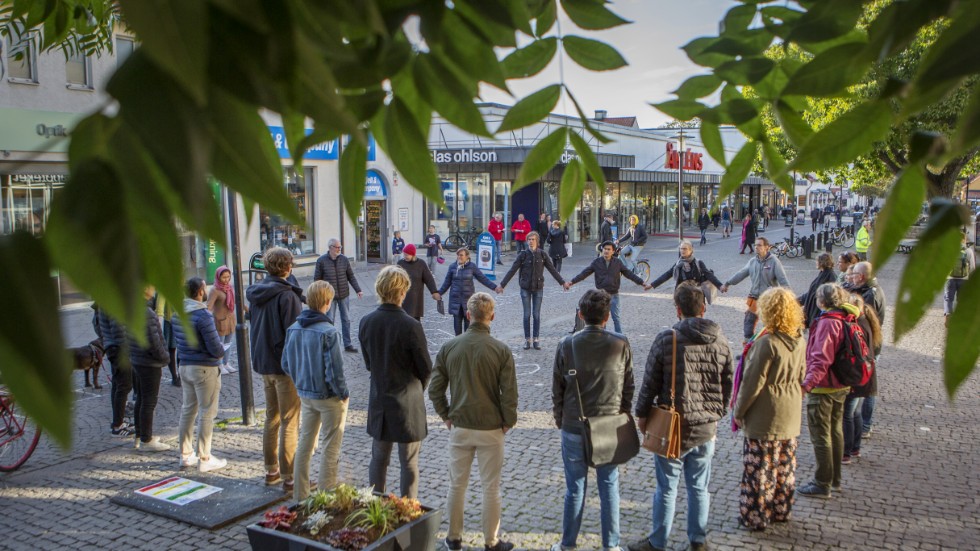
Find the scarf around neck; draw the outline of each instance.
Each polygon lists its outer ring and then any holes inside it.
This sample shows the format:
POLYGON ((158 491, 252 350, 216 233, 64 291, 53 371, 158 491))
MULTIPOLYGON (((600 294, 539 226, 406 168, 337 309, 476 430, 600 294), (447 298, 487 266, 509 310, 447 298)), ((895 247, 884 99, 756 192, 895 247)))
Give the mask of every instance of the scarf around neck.
POLYGON ((229 311, 234 311, 235 307, 235 296, 233 287, 230 282, 227 285, 220 282, 221 275, 225 272, 230 272, 229 268, 225 266, 220 266, 215 273, 214 287, 225 294, 225 304, 229 311))

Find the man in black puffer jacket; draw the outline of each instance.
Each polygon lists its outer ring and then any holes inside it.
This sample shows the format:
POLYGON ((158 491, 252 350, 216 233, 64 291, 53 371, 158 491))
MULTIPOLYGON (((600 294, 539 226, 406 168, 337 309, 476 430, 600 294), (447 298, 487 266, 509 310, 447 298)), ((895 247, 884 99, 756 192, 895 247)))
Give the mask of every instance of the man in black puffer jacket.
POLYGON ((708 485, 710 477, 710 466, 714 451, 717 423, 725 414, 733 389, 733 360, 727 341, 718 324, 703 318, 705 306, 703 294, 699 287, 685 283, 675 288, 674 301, 680 321, 671 329, 657 335, 647 360, 645 375, 635 409, 639 431, 644 432, 651 406, 673 404, 681 415, 681 458, 672 460, 656 455, 656 491, 653 501, 653 526, 648 538, 629 546, 630 551, 646 551, 665 548, 670 535, 678 481, 684 474, 688 493, 688 532, 692 549, 705 546, 709 503, 708 485), (672 399, 672 372, 676 350, 676 388, 672 399))
POLYGON ((342 247, 338 239, 333 238, 328 241, 329 252, 319 257, 316 263, 314 274, 314 281, 321 280, 326 281, 333 286, 336 294, 327 315, 336 324, 338 309, 340 314, 343 344, 346 352, 357 353, 357 349, 353 347, 350 332, 349 302, 350 290, 352 286, 359 299, 363 295, 348 258, 341 253, 342 247))
POLYGON ((134 432, 132 426, 124 423, 126 404, 130 393, 133 389, 133 374, 129 356, 129 348, 125 327, 100 308, 96 308, 94 325, 97 329, 97 334, 102 340, 106 356, 109 360, 111 371, 111 400, 112 418, 110 431, 113 436, 128 437, 134 432))

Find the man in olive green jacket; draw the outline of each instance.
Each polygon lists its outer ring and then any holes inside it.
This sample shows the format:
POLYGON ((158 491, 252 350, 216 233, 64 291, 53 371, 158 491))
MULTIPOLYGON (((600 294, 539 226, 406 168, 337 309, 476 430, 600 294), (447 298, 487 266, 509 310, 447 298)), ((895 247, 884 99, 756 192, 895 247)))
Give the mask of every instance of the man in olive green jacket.
POLYGON ((465 496, 474 453, 478 461, 483 493, 483 528, 486 550, 509 551, 514 545, 497 538, 501 512, 500 479, 504 456, 504 434, 516 424, 518 395, 514 359, 509 347, 490 335, 490 324, 494 317, 494 300, 487 293, 476 293, 468 300, 466 315, 471 324, 466 332, 443 345, 436 357, 429 393, 435 411, 444 421, 449 431, 449 491, 448 496, 449 526, 445 544, 450 551, 461 550, 465 496), (447 400, 447 386, 451 397, 447 400))

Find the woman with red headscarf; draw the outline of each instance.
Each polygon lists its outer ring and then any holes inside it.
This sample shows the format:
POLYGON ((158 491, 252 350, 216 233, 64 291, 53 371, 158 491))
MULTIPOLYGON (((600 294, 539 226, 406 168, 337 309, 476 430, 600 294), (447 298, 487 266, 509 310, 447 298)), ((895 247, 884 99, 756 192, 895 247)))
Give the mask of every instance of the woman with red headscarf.
POLYGON ((235 296, 233 287, 231 283, 232 275, 230 269, 225 266, 220 266, 215 273, 215 280, 207 300, 207 308, 212 312, 218 334, 221 339, 226 351, 222 358, 221 373, 224 374, 237 372, 237 368, 229 364, 229 349, 235 329, 235 296))

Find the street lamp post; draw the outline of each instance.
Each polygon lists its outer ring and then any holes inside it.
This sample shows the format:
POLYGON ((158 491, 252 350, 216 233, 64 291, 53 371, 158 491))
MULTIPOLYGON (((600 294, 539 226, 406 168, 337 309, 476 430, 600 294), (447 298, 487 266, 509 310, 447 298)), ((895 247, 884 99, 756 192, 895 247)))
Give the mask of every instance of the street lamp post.
POLYGON ((682 218, 683 206, 682 202, 683 198, 683 180, 684 158, 684 149, 685 143, 684 128, 680 128, 678 136, 674 136, 679 140, 678 179, 677 211, 678 239, 683 242, 683 235, 682 218))

